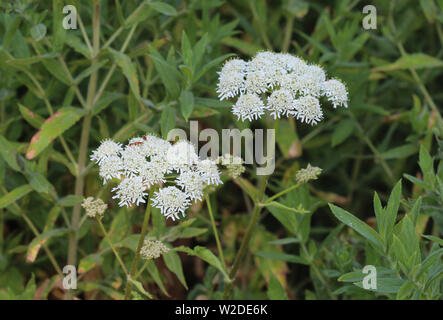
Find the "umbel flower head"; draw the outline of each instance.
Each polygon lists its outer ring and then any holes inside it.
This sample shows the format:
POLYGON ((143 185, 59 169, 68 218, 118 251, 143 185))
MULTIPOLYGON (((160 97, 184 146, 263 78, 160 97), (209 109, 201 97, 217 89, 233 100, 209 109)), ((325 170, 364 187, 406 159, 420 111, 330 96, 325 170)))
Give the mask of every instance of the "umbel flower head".
MULTIPOLYGON (((193 145, 187 141, 179 141, 174 144, 153 135, 146 135, 142 137, 132 138, 125 147, 111 140, 104 140, 98 148, 91 154, 91 159, 99 165, 99 174, 105 184, 110 180, 115 179, 119 181, 118 185, 111 189, 114 194, 112 198, 118 200, 119 206, 128 206, 139 205, 146 202, 148 194, 147 190, 153 187, 160 189, 153 196, 149 205, 159 208, 166 218, 179 219, 179 214, 185 217, 185 211, 193 201, 201 200, 207 187, 221 184, 220 173, 217 166, 217 162, 209 159, 201 160, 197 154, 193 145)), ((91 217, 93 214, 90 209, 91 217)))
POLYGON ((89 197, 84 199, 82 203, 82 207, 86 210, 86 215, 91 218, 97 218, 101 219, 103 217, 104 213, 108 206, 104 203, 102 199, 94 199, 93 197, 89 197))
POLYGON ((157 240, 145 239, 142 247, 140 251, 141 256, 145 259, 147 260, 159 258, 162 254, 167 253, 168 253, 170 249, 163 244, 160 240, 157 240))
POLYGON ((309 124, 314 125, 323 119, 323 114, 320 103, 320 98, 325 97, 335 108, 339 106, 348 107, 348 92, 346 86, 338 79, 327 79, 326 73, 321 66, 308 64, 300 58, 290 54, 265 51, 257 53, 255 57, 247 62, 240 59, 231 59, 226 62, 219 73, 219 79, 217 90, 220 100, 238 97, 232 108, 232 112, 241 121, 251 121, 259 119, 264 115, 266 110, 270 111, 271 116, 275 119, 286 116, 291 116, 309 124))
POLYGON ((296 179, 297 183, 304 183, 309 181, 318 179, 318 176, 321 174, 322 170, 321 168, 312 166, 309 163, 306 168, 298 170, 296 174, 296 179))

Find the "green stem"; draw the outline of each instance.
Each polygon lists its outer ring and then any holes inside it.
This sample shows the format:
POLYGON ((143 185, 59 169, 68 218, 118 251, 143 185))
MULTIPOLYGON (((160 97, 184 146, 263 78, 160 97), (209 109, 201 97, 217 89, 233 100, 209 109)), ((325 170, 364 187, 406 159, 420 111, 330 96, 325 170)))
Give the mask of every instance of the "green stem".
MULTIPOLYGON (((140 252, 144 242, 147 233, 147 229, 149 221, 151 209, 150 201, 154 191, 154 187, 151 187, 149 192, 149 196, 147 201, 147 205, 141 232, 136 251, 135 255, 128 278, 133 279, 136 271, 137 269, 138 263, 140 256, 140 252)), ((132 286, 132 284, 130 281, 127 281, 126 285, 125 294, 125 300, 129 300, 132 286)))
MULTIPOLYGON (((90 76, 87 96, 86 109, 87 112, 83 120, 78 161, 78 173, 75 184, 75 196, 83 196, 84 186, 84 178, 83 171, 85 170, 90 130, 91 129, 92 111, 94 104, 94 98, 97 84, 98 72, 96 69, 90 76)), ((72 231, 69 238, 68 259, 68 265, 76 265, 77 259, 78 234, 81 209, 81 204, 77 203, 74 207, 71 221, 72 231)), ((92 65, 96 64, 97 60, 96 58, 99 51, 100 40, 99 36, 100 32, 100 1, 96 0, 94 2, 93 31, 93 52, 92 65)), ((66 297, 68 299, 72 299, 72 292, 69 290, 66 297)))
POLYGON ((260 193, 258 199, 255 200, 254 210, 253 210, 251 218, 245 234, 243 238, 241 243, 240 248, 235 258, 233 266, 229 274, 229 278, 231 279, 231 282, 226 284, 223 296, 223 300, 229 299, 233 288, 233 284, 235 280, 236 275, 242 261, 246 253, 252 235, 255 227, 259 219, 261 210, 260 202, 262 201, 266 187, 267 181, 269 177, 268 175, 262 177, 260 184, 260 193))
POLYGON ((96 219, 103 233, 105 238, 112 250, 114 254, 121 266, 126 275, 128 275, 128 272, 121 258, 113 244, 103 224, 100 219, 101 218, 96 217, 96 219))
POLYGON ((222 247, 221 244, 217 230, 214 217, 210 200, 209 194, 205 194, 207 195, 205 196, 211 223, 213 229, 214 237, 215 237, 220 259, 222 263, 224 270, 227 271, 226 263, 225 260, 222 247))
POLYGON ((288 16, 287 19, 285 30, 284 39, 282 48, 282 52, 288 52, 288 51, 290 44, 292 33, 293 25, 294 21, 294 17, 292 16, 288 16))
POLYGON ((282 191, 267 199, 264 203, 265 204, 267 204, 274 200, 295 189, 302 185, 302 183, 298 183, 282 191))

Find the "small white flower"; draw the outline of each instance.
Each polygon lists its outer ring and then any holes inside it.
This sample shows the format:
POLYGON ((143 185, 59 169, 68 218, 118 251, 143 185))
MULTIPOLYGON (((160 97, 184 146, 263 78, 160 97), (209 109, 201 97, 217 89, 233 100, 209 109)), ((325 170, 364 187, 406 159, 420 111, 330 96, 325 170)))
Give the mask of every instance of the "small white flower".
POLYGON ((144 185, 142 177, 137 176, 129 178, 125 178, 121 183, 110 191, 115 192, 115 195, 111 198, 116 199, 120 199, 119 206, 124 206, 124 205, 128 207, 134 204, 138 205, 141 203, 145 203, 144 197, 147 196, 146 190, 146 186, 144 185))
POLYGON ((321 66, 315 65, 309 65, 305 68, 305 72, 313 76, 320 83, 325 81, 326 79, 326 74, 324 70, 321 66))
POLYGON ((239 94, 244 92, 245 88, 245 81, 246 61, 239 59, 231 59, 225 63, 222 69, 219 73, 219 80, 216 92, 219 94, 219 98, 222 100, 226 98, 232 98, 239 94))
POLYGON ((104 213, 108 206, 104 203, 102 199, 94 199, 93 197, 89 197, 85 199, 84 199, 81 205, 85 210, 86 211, 86 215, 91 218, 97 218, 101 219, 103 217, 104 213))
POLYGON ((125 148, 121 153, 121 155, 123 162, 123 168, 125 176, 133 176, 139 174, 141 169, 145 166, 147 161, 145 155, 142 151, 141 145, 128 144, 125 148))
POLYGON ((205 187, 205 179, 196 171, 189 170, 183 172, 177 177, 176 181, 178 186, 182 187, 191 200, 201 200, 203 194, 203 190, 205 187))
POLYGON ((147 260, 159 258, 162 254, 168 253, 170 249, 163 244, 160 240, 145 239, 143 243, 143 245, 140 251, 141 256, 145 259, 147 260))
POLYGON ((198 162, 196 170, 203 178, 206 184, 213 184, 215 185, 222 184, 222 182, 220 178, 220 171, 219 171, 215 162, 209 159, 206 159, 199 162, 198 162))
POLYGON ((264 113, 264 104, 260 97, 255 94, 244 94, 239 97, 236 103, 233 107, 233 114, 243 121, 246 119, 250 121, 255 120, 261 117, 264 113))
POLYGON ((123 162, 121 158, 115 155, 113 155, 103 159, 99 165, 99 174, 104 180, 104 184, 109 180, 115 178, 120 178, 123 173, 123 162))
POLYGON ((323 113, 321 109, 319 100, 317 98, 310 96, 303 96, 296 100, 295 101, 295 110, 287 113, 295 116, 303 122, 314 125, 318 123, 323 117, 323 113))
POLYGON ((168 171, 168 166, 166 162, 162 161, 153 160, 149 162, 146 162, 140 170, 140 176, 143 180, 143 183, 147 186, 151 186, 156 184, 165 183, 165 175, 168 171))
POLYGON ((177 171, 181 172, 187 170, 199 160, 196 152, 194 146, 190 142, 186 141, 179 141, 170 147, 166 155, 166 160, 169 165, 169 167, 177 171))
POLYGON ((275 119, 280 118, 281 115, 287 115, 287 111, 288 112, 294 109, 294 100, 291 92, 285 89, 281 89, 273 92, 268 99, 266 108, 271 111, 271 114, 275 119))
POLYGON ((332 80, 325 81, 322 86, 322 94, 327 97, 330 102, 332 103, 334 108, 338 106, 343 106, 347 108, 348 106, 348 92, 346 86, 340 81, 336 79, 330 79, 332 80))
POLYGON ((184 217, 184 211, 190 206, 190 201, 185 193, 174 186, 163 188, 158 190, 160 191, 154 193, 152 201, 155 207, 160 209, 161 213, 165 215, 166 218, 172 218, 172 220, 179 219, 178 213, 181 213, 184 217))
POLYGON ((261 70, 260 70, 252 72, 248 72, 245 84, 247 94, 260 94, 265 93, 267 92, 269 87, 268 80, 269 78, 265 72, 261 70))
POLYGON ((276 63, 278 64, 288 72, 293 73, 297 75, 301 75, 306 72, 307 65, 306 62, 299 58, 290 54, 286 53, 281 53, 276 55, 276 63))
POLYGON ((97 162, 95 163, 100 163, 105 159, 108 157, 113 156, 118 156, 122 150, 121 144, 113 141, 109 139, 102 141, 99 147, 95 150, 93 152, 90 158, 91 160, 97 162))
POLYGON ((149 157, 159 155, 165 155, 171 146, 170 142, 167 141, 158 137, 151 135, 147 135, 143 137, 143 143, 142 147, 147 157, 149 157))
POLYGON ((319 75, 314 73, 306 73, 306 74, 299 76, 296 77, 297 84, 296 85, 298 93, 302 95, 308 96, 312 96, 316 97, 320 96, 322 86, 322 82, 319 79, 319 75))

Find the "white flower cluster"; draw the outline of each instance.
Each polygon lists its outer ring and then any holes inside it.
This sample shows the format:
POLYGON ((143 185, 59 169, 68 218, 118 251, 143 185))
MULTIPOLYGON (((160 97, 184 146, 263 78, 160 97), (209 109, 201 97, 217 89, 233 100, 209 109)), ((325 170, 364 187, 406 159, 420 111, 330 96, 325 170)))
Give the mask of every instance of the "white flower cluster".
POLYGON ((174 144, 153 135, 148 135, 131 139, 125 147, 111 140, 106 140, 91 154, 91 159, 99 165, 99 175, 104 179, 104 183, 113 178, 120 179, 120 184, 111 190, 114 194, 113 198, 119 199, 119 206, 131 206, 146 202, 145 198, 149 195, 147 190, 155 185, 162 187, 153 195, 152 204, 159 209, 167 218, 178 219, 180 212, 184 217, 184 212, 190 205, 192 200, 196 201, 202 199, 204 190, 207 186, 221 184, 220 174, 216 162, 208 159, 200 160, 193 145, 186 141, 180 141, 174 144), (173 186, 163 186, 169 183, 173 186))
POLYGON ((325 71, 318 65, 309 65, 301 59, 288 53, 276 53, 265 51, 259 53, 249 62, 239 59, 232 59, 227 61, 219 73, 219 80, 217 90, 220 99, 233 98, 239 96, 232 109, 233 113, 240 120, 257 120, 268 110, 275 120, 283 116, 291 116, 309 124, 314 125, 323 118, 323 114, 319 99, 323 96, 331 102, 334 108, 338 106, 348 107, 348 92, 346 86, 340 81, 336 79, 327 79, 325 71))

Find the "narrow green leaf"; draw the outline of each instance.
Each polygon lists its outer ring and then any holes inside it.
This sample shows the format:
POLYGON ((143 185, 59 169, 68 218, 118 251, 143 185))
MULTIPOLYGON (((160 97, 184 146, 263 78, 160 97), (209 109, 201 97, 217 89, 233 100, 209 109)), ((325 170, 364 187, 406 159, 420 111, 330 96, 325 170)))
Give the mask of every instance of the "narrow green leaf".
POLYGON ((309 265, 311 264, 302 257, 294 255, 284 254, 286 253, 270 252, 257 251, 253 254, 269 259, 271 259, 278 260, 287 262, 299 264, 309 265))
POLYGON ((196 246, 192 249, 187 247, 181 246, 180 247, 176 247, 175 250, 178 251, 184 252, 190 255, 197 256, 201 259, 218 269, 224 276, 226 280, 226 281, 230 281, 229 275, 226 272, 223 267, 221 262, 220 261, 212 252, 212 251, 204 247, 200 246, 196 246))
POLYGON ((19 102, 18 107, 19 105, 19 110, 24 119, 32 126, 37 129, 39 129, 43 123, 44 121, 44 119, 40 116, 37 114, 36 114, 21 104, 19 102))
POLYGON ((8 193, 4 195, 0 198, 0 209, 5 208, 26 195, 33 190, 30 185, 26 184, 16 188, 8 193))
POLYGON ((111 49, 111 52, 115 61, 118 66, 122 69, 123 73, 127 79, 131 89, 137 100, 140 100, 140 94, 139 83, 138 79, 135 65, 131 62, 130 58, 126 55, 120 52, 111 49))
POLYGON ((423 53, 416 53, 414 54, 404 55, 395 62, 390 64, 375 68, 374 71, 387 71, 402 70, 412 68, 416 69, 433 68, 443 67, 443 61, 431 56, 427 55, 423 53))
POLYGON ((33 239, 31 243, 28 246, 26 257, 26 262, 34 262, 42 245, 44 245, 50 238, 64 235, 68 232, 68 228, 61 228, 57 229, 53 229, 40 234, 40 235, 33 239))
POLYGON ((288 300, 288 297, 285 290, 280 282, 277 278, 273 273, 270 273, 269 276, 268 287, 267 294, 270 300, 288 300))
POLYGON ((145 3, 148 3, 146 4, 152 7, 155 10, 165 15, 167 15, 172 16, 177 14, 177 12, 175 8, 168 4, 163 2, 156 2, 158 1, 153 2, 150 1, 145 3))
POLYGON ((0 136, 0 154, 2 157, 14 171, 21 171, 21 169, 17 161, 17 153, 12 145, 4 136, 0 136))
POLYGON ((348 138, 350 137, 354 130, 354 125, 353 120, 347 119, 340 121, 335 127, 334 131, 332 135, 331 142, 332 147, 334 147, 342 143, 348 138))
POLYGON ((56 138, 61 135, 65 131, 74 125, 84 114, 84 110, 82 109, 71 107, 65 107, 61 108, 49 118, 45 120, 41 128, 32 138, 28 149, 26 155, 26 159, 33 159, 41 152, 56 138))
POLYGON ((362 221, 350 213, 330 203, 329 206, 334 215, 342 222, 350 227, 360 234, 369 241, 377 248, 383 251, 384 248, 382 239, 380 237, 372 228, 362 221))
POLYGON ((186 121, 188 121, 189 117, 192 113, 194 109, 194 97, 192 92, 188 90, 184 90, 181 94, 179 99, 180 103, 181 112, 186 121))
POLYGON ((169 270, 174 273, 185 288, 188 289, 188 288, 183 271, 183 269, 181 261, 179 256, 175 250, 171 250, 167 253, 162 255, 166 265, 169 270))
POLYGON ((171 130, 175 127, 176 116, 175 111, 176 110, 171 107, 167 106, 162 112, 161 119, 161 130, 163 138, 166 139, 169 132, 171 130))
POLYGON ((129 281, 134 284, 138 291, 143 294, 150 299, 154 298, 152 296, 152 295, 147 292, 144 288, 141 282, 138 281, 130 278, 128 278, 129 281))

